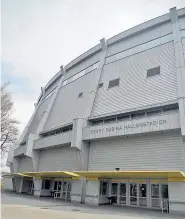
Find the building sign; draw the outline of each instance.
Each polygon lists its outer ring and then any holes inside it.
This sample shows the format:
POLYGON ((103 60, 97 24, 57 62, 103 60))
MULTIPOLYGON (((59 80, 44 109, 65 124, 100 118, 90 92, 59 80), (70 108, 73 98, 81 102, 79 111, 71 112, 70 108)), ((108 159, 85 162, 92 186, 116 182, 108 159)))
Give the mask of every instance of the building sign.
POLYGON ((105 128, 101 128, 91 129, 91 134, 94 134, 100 132, 100 133, 103 132, 120 131, 127 129, 133 129, 141 127, 154 126, 158 125, 159 124, 166 124, 167 122, 167 120, 165 119, 161 120, 156 120, 144 122, 140 122, 128 124, 114 125, 110 127, 105 128))
POLYGON ((174 129, 180 128, 180 120, 179 113, 170 113, 172 114, 168 114, 144 118, 130 120, 128 121, 121 121, 109 124, 105 124, 96 126, 87 127, 83 129, 83 140, 86 140, 103 138, 115 136, 119 136, 136 134, 143 133, 158 131, 174 129))

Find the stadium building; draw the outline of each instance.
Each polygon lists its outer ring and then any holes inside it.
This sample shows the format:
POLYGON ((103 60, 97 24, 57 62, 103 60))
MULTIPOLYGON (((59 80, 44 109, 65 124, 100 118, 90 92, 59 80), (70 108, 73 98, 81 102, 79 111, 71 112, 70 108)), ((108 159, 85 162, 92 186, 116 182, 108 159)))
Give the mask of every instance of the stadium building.
POLYGON ((185 212, 185 8, 178 10, 171 8, 169 13, 148 21, 119 34, 107 40, 101 39, 100 43, 75 59, 65 66, 61 66, 60 71, 41 89, 42 91, 35 106, 35 110, 20 138, 19 143, 10 150, 7 163, 11 171, 9 175, 12 179, 14 189, 19 193, 25 192, 38 196, 51 196, 74 202, 96 205, 110 203, 114 205, 122 205, 145 208, 170 210, 168 212, 185 212))

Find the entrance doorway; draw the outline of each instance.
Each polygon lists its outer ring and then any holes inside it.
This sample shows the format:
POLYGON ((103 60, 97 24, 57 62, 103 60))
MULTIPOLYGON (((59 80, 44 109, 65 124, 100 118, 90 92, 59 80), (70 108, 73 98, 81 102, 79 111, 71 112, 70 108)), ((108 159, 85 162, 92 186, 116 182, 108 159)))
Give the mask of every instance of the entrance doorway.
POLYGON ((34 193, 34 184, 33 180, 30 180, 29 182, 28 193, 33 195, 34 193))
POLYGON ((138 191, 137 184, 135 183, 130 183, 129 188, 130 186, 129 193, 129 202, 130 200, 129 204, 132 205, 137 205, 138 201, 137 202, 138 198, 137 195, 138 197, 138 191))
POLYGON ((168 210, 169 205, 168 202, 169 197, 168 192, 168 184, 162 184, 158 183, 158 184, 144 182, 136 182, 132 181, 134 182, 112 182, 111 185, 110 193, 109 193, 112 199, 112 204, 116 204, 139 207, 148 207, 158 209, 163 209, 168 210))
POLYGON ((168 201, 169 197, 168 192, 168 184, 151 184, 151 207, 154 208, 165 208, 165 209, 169 206, 165 206, 163 205, 168 205, 168 201))
POLYGON ((112 204, 117 204, 118 202, 118 183, 112 183, 111 190, 112 204))
POLYGON ((127 188, 126 183, 120 183, 120 192, 119 190, 120 198, 119 203, 122 205, 126 205, 127 190, 127 188))
POLYGON ((128 182, 122 183, 116 183, 116 182, 111 184, 111 191, 112 203, 115 204, 126 205, 131 206, 135 206, 146 207, 147 205, 147 190, 148 184, 144 183, 135 183, 137 182, 129 183, 128 182))
POLYGON ((61 198, 66 200, 70 200, 71 196, 71 181, 56 181, 55 180, 54 185, 55 198, 61 198))

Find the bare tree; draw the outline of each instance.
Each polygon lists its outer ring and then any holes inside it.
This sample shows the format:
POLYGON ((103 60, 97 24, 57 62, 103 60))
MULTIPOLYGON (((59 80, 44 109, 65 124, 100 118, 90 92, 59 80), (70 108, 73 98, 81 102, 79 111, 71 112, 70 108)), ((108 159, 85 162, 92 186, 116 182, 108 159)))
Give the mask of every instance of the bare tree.
POLYGON ((1 144, 1 154, 3 154, 8 151, 9 147, 17 140, 18 132, 19 134, 17 126, 19 123, 18 121, 12 118, 13 108, 14 104, 12 98, 11 93, 6 90, 6 89, 9 84, 10 83, 4 83, 1 87, 1 116, 0 120, 1 130, 1 140, 0 138, 1 144))

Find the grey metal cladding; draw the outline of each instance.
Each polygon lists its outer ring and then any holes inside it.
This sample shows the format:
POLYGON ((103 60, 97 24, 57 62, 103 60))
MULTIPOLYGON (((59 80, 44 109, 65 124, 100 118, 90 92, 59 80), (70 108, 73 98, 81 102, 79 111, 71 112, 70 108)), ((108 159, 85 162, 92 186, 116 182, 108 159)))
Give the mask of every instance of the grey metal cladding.
POLYGON ((147 70, 147 77, 151 77, 157 75, 161 74, 160 73, 160 66, 152 68, 151 68, 147 70))
POLYGON ((54 103, 43 131, 46 130, 72 122, 74 118, 83 118, 83 115, 85 110, 87 106, 87 102, 90 94, 89 91, 91 90, 91 86, 93 82, 94 79, 95 81, 95 75, 97 71, 96 70, 92 72, 87 74, 80 78, 60 88, 59 93, 54 103), (80 98, 78 98, 79 93, 80 93, 83 92, 83 96, 80 98))
POLYGON ((185 154, 185 144, 182 139, 181 135, 179 130, 179 132, 168 132, 161 134, 154 134, 138 136, 134 136, 126 138, 116 138, 93 142, 90 143, 89 160, 89 165, 88 170, 114 170, 118 167, 122 170, 165 170, 178 170, 185 171, 185 164, 184 160, 185 154))
MULTIPOLYGON (((128 49, 155 39, 171 33, 172 33, 172 29, 171 24, 170 22, 167 22, 154 27, 153 26, 152 29, 150 29, 140 32, 139 33, 132 36, 126 38, 108 46, 107 56, 110 56, 114 54, 128 49)), ((108 41, 109 43, 109 40, 108 41)))
POLYGON ((54 83, 50 86, 49 87, 45 92, 44 97, 45 97, 56 88, 59 82, 60 78, 56 81, 54 82, 56 83, 54 83))
POLYGON ((127 110, 132 108, 143 107, 154 104, 159 104, 168 101, 172 101, 177 99, 177 76, 175 64, 174 44, 171 42, 134 55, 109 64, 105 65, 103 71, 100 81, 105 85, 100 89, 97 90, 96 96, 93 107, 92 111, 91 116, 97 116, 102 114, 113 113, 118 111, 122 111, 127 110), (147 69, 153 68, 159 65, 161 72, 159 77, 153 77, 147 78, 146 75, 147 69), (112 89, 107 89, 109 81, 116 78, 120 78, 120 82, 119 86, 112 89))
POLYGON ((184 59, 185 61, 185 38, 182 38, 183 49, 184 59))
POLYGON ((84 60, 78 64, 70 68, 70 69, 66 71, 66 74, 64 80, 66 80, 66 79, 71 77, 81 71, 92 65, 100 60, 100 54, 102 53, 98 52, 96 53, 84 60))
POLYGON ((45 110, 47 110, 47 108, 48 104, 51 99, 52 96, 49 97, 49 98, 44 101, 40 104, 34 117, 28 129, 23 141, 26 141, 28 137, 29 134, 34 133, 35 133, 37 126, 38 126, 42 116, 43 116, 45 110))
POLYGON ((179 19, 180 30, 185 30, 185 16, 181 17, 179 19))
POLYGON ((65 170, 69 170, 67 171, 74 170, 80 170, 80 152, 68 146, 64 147, 60 147, 51 149, 42 150, 40 153, 38 165, 38 171, 46 171, 65 170))
POLYGON ((21 157, 19 161, 18 172, 32 172, 33 171, 33 167, 32 160, 30 157, 24 156, 22 157, 21 157))

